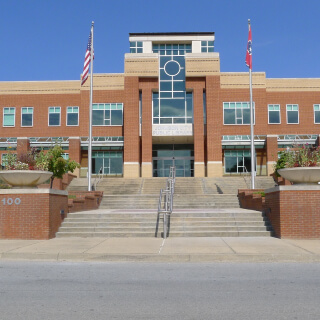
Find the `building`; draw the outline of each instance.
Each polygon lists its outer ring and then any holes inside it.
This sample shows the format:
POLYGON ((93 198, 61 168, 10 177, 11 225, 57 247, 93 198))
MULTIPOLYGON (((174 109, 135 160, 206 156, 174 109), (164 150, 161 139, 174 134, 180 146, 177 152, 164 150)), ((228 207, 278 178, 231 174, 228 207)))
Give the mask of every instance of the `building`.
MULTIPOLYGON (((237 174, 251 170, 250 147, 250 133, 249 78, 248 73, 231 72, 220 72, 220 54, 214 51, 214 32, 194 33, 130 33, 129 38, 130 46, 124 60, 124 74, 93 74, 93 143, 92 154, 93 172, 97 172, 102 167, 105 175, 129 177, 156 177, 167 176, 171 164, 176 166, 177 176, 190 177, 208 177, 237 174)), ((47 148, 56 143, 60 143, 69 157, 81 163, 81 168, 76 174, 86 177, 88 164, 89 100, 89 79, 82 88, 79 81, 0 82, 0 121, 1 125, 0 151, 3 162, 9 149, 18 153, 32 146, 47 148)), ((255 127, 256 167, 257 175, 270 175, 279 150, 297 143, 318 144, 320 129, 320 79, 269 79, 264 72, 253 72, 253 92, 255 127)))

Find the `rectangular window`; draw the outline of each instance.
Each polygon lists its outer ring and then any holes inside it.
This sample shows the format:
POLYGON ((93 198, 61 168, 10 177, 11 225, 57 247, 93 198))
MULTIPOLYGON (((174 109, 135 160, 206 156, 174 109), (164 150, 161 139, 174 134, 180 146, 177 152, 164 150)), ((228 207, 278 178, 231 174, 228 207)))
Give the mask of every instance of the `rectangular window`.
POLYGON ((121 103, 107 103, 105 104, 93 104, 92 120, 92 124, 95 126, 122 126, 123 124, 123 104, 121 103))
POLYGON ((3 110, 3 126, 6 127, 14 127, 15 125, 15 107, 5 107, 3 110))
POLYGON ((205 53, 210 52, 214 52, 214 41, 201 41, 201 52, 205 53))
MULTIPOLYGON (((248 102, 224 102, 223 104, 224 118, 224 124, 227 125, 246 125, 250 124, 250 103, 248 102)), ((253 121, 255 124, 255 117, 254 110, 255 106, 253 102, 253 121)))
POLYGON ((24 127, 32 127, 33 125, 33 107, 22 107, 21 110, 21 126, 24 127))
POLYGON ((315 104, 314 107, 314 123, 316 124, 320 124, 320 104, 315 104))
POLYGON ((268 105, 268 123, 271 124, 279 124, 281 123, 280 114, 280 105, 274 104, 276 105, 268 105))
POLYGON ((298 124, 299 122, 299 108, 297 104, 289 104, 286 106, 287 110, 287 124, 298 124))
POLYGON ((132 41, 134 42, 130 42, 130 53, 143 53, 143 43, 139 41, 132 41))
POLYGON ((79 124, 79 107, 67 107, 67 126, 78 126, 79 124))
POLYGON ((59 107, 49 107, 49 118, 48 120, 49 126, 60 126, 60 120, 61 108, 59 107))

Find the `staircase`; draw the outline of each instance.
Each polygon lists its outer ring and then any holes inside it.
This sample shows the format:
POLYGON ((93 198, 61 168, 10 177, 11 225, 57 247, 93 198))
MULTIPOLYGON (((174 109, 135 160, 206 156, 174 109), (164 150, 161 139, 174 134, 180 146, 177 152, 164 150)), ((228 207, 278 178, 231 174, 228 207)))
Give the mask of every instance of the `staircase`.
MULTIPOLYGON (((220 178, 176 178, 173 213, 170 218, 170 224, 169 237, 188 237, 267 236, 271 235, 270 228, 262 216, 261 212, 249 210, 240 209, 237 194, 238 189, 247 188, 245 180, 241 177, 224 177, 220 178)), ((166 178, 140 178, 134 179, 112 178, 105 178, 99 183, 97 190, 105 191, 99 210, 69 214, 60 228, 57 237, 150 237, 161 236, 162 222, 157 220, 157 209, 160 189, 165 187, 166 178)), ((268 188, 274 186, 274 180, 269 177, 256 177, 256 188, 268 188)), ((75 190, 87 190, 87 179, 73 179, 68 189, 75 190)))

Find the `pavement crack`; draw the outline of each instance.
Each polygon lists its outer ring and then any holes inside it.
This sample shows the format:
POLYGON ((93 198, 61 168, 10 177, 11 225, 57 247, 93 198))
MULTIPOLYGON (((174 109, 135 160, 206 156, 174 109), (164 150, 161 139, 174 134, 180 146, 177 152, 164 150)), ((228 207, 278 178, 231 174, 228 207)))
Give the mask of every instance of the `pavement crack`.
POLYGON ((164 248, 165 239, 163 239, 161 246, 160 246, 158 254, 160 254, 162 250, 163 246, 164 248))
POLYGON ((234 254, 238 254, 237 253, 226 241, 222 238, 220 238, 226 245, 234 254))

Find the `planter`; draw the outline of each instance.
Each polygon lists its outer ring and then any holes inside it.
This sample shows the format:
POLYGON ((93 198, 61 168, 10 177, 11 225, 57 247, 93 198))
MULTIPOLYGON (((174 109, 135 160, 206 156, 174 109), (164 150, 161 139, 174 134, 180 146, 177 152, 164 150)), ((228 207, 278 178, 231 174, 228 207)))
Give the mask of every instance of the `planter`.
POLYGON ((52 175, 53 173, 48 171, 26 170, 9 170, 7 171, 1 171, 0 174, 0 179, 9 184, 14 188, 20 189, 21 188, 26 188, 28 189, 33 188, 37 188, 37 185, 41 184, 48 180, 52 175))
POLYGON ((279 169, 278 172, 283 178, 288 180, 294 183, 295 184, 318 184, 319 181, 320 183, 320 167, 294 167, 296 168, 291 168, 279 169))

